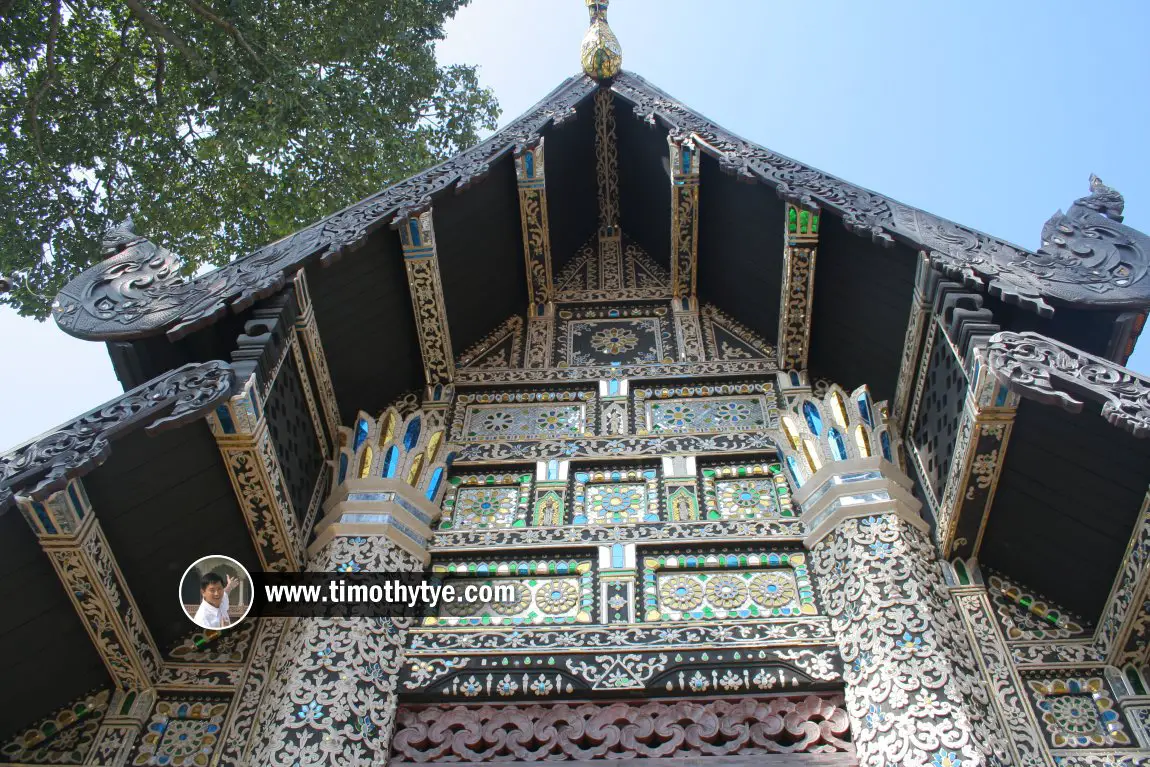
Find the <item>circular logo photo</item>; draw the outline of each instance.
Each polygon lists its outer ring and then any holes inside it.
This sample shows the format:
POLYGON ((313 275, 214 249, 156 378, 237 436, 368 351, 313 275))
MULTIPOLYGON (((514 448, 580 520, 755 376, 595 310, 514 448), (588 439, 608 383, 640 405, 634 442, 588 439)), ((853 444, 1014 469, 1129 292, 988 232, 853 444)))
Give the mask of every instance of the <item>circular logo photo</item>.
POLYGON ((251 576, 241 563, 230 557, 222 555, 210 555, 201 558, 188 567, 181 580, 179 591, 180 604, 183 610, 196 625, 205 629, 220 629, 235 625, 245 618, 252 606, 253 586, 251 576))

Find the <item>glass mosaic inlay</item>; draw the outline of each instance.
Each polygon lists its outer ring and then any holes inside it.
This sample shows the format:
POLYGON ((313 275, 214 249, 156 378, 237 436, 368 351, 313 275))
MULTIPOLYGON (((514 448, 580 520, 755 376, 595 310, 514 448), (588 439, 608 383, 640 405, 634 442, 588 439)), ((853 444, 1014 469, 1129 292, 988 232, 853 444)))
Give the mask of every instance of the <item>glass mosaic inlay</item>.
POLYGON ((644 559, 642 572, 645 619, 649 621, 670 621, 785 617, 816 614, 812 589, 803 554, 692 556, 663 556, 644 559))
POLYGON ((542 404, 522 404, 472 405, 467 408, 462 437, 466 439, 488 440, 521 439, 574 438, 585 436, 585 407, 581 404, 542 404))
POLYGON ((647 430, 652 434, 669 433, 719 432, 744 431, 767 428, 769 424, 760 395, 743 397, 666 399, 646 402, 646 412, 647 430))

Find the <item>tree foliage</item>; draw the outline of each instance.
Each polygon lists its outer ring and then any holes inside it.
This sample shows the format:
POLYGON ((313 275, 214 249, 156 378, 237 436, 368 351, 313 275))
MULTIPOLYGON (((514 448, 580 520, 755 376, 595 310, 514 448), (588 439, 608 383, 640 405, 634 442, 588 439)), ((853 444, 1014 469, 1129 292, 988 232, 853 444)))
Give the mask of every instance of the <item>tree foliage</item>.
POLYGON ((0 211, 0 272, 13 277, 13 291, 0 299, 24 314, 44 317, 57 290, 77 272, 100 257, 100 237, 111 224, 132 213, 138 230, 181 255, 189 272, 204 263, 220 263, 280 237, 474 143, 480 130, 493 128, 498 111, 492 92, 480 87, 474 66, 437 66, 433 50, 445 22, 466 0, 0 0, 0 211))

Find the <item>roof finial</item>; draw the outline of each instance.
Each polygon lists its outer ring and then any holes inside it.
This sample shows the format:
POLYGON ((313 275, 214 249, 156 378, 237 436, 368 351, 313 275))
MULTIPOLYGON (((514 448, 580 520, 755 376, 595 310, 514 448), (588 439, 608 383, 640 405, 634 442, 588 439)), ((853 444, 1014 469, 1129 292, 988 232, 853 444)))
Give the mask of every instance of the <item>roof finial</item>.
POLYGON ((590 16, 590 26, 582 42, 581 51, 581 62, 583 70, 590 77, 599 81, 611 78, 618 74, 621 69, 622 59, 622 51, 620 43, 608 24, 606 17, 609 0, 585 0, 590 16))

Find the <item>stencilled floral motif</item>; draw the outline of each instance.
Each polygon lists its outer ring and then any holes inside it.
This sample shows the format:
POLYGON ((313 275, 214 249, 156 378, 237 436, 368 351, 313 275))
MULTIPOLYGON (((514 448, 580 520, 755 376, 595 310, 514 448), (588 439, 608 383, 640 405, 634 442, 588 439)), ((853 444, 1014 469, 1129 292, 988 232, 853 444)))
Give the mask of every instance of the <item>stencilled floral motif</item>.
POLYGON ((778 512, 775 497, 774 479, 769 478, 731 479, 727 480, 716 480, 716 486, 720 519, 744 518, 748 519, 777 516, 778 512))
POLYGON ((515 420, 511 414, 505 411, 498 411, 489 412, 482 418, 483 427, 488 431, 494 433, 500 433, 509 431, 514 424, 515 420))
POLYGON ((647 506, 647 490, 645 485, 637 483, 620 483, 614 484, 588 485, 586 492, 587 515, 589 524, 634 523, 643 521, 647 506))
POLYGON ((483 405, 467 407, 461 437, 469 440, 567 438, 584 436, 586 416, 584 404, 561 404, 540 403, 536 404, 483 405))
POLYGON ((653 434, 664 433, 725 432, 770 428, 770 423, 761 396, 710 398, 705 397, 655 400, 646 400, 646 431, 653 434))

